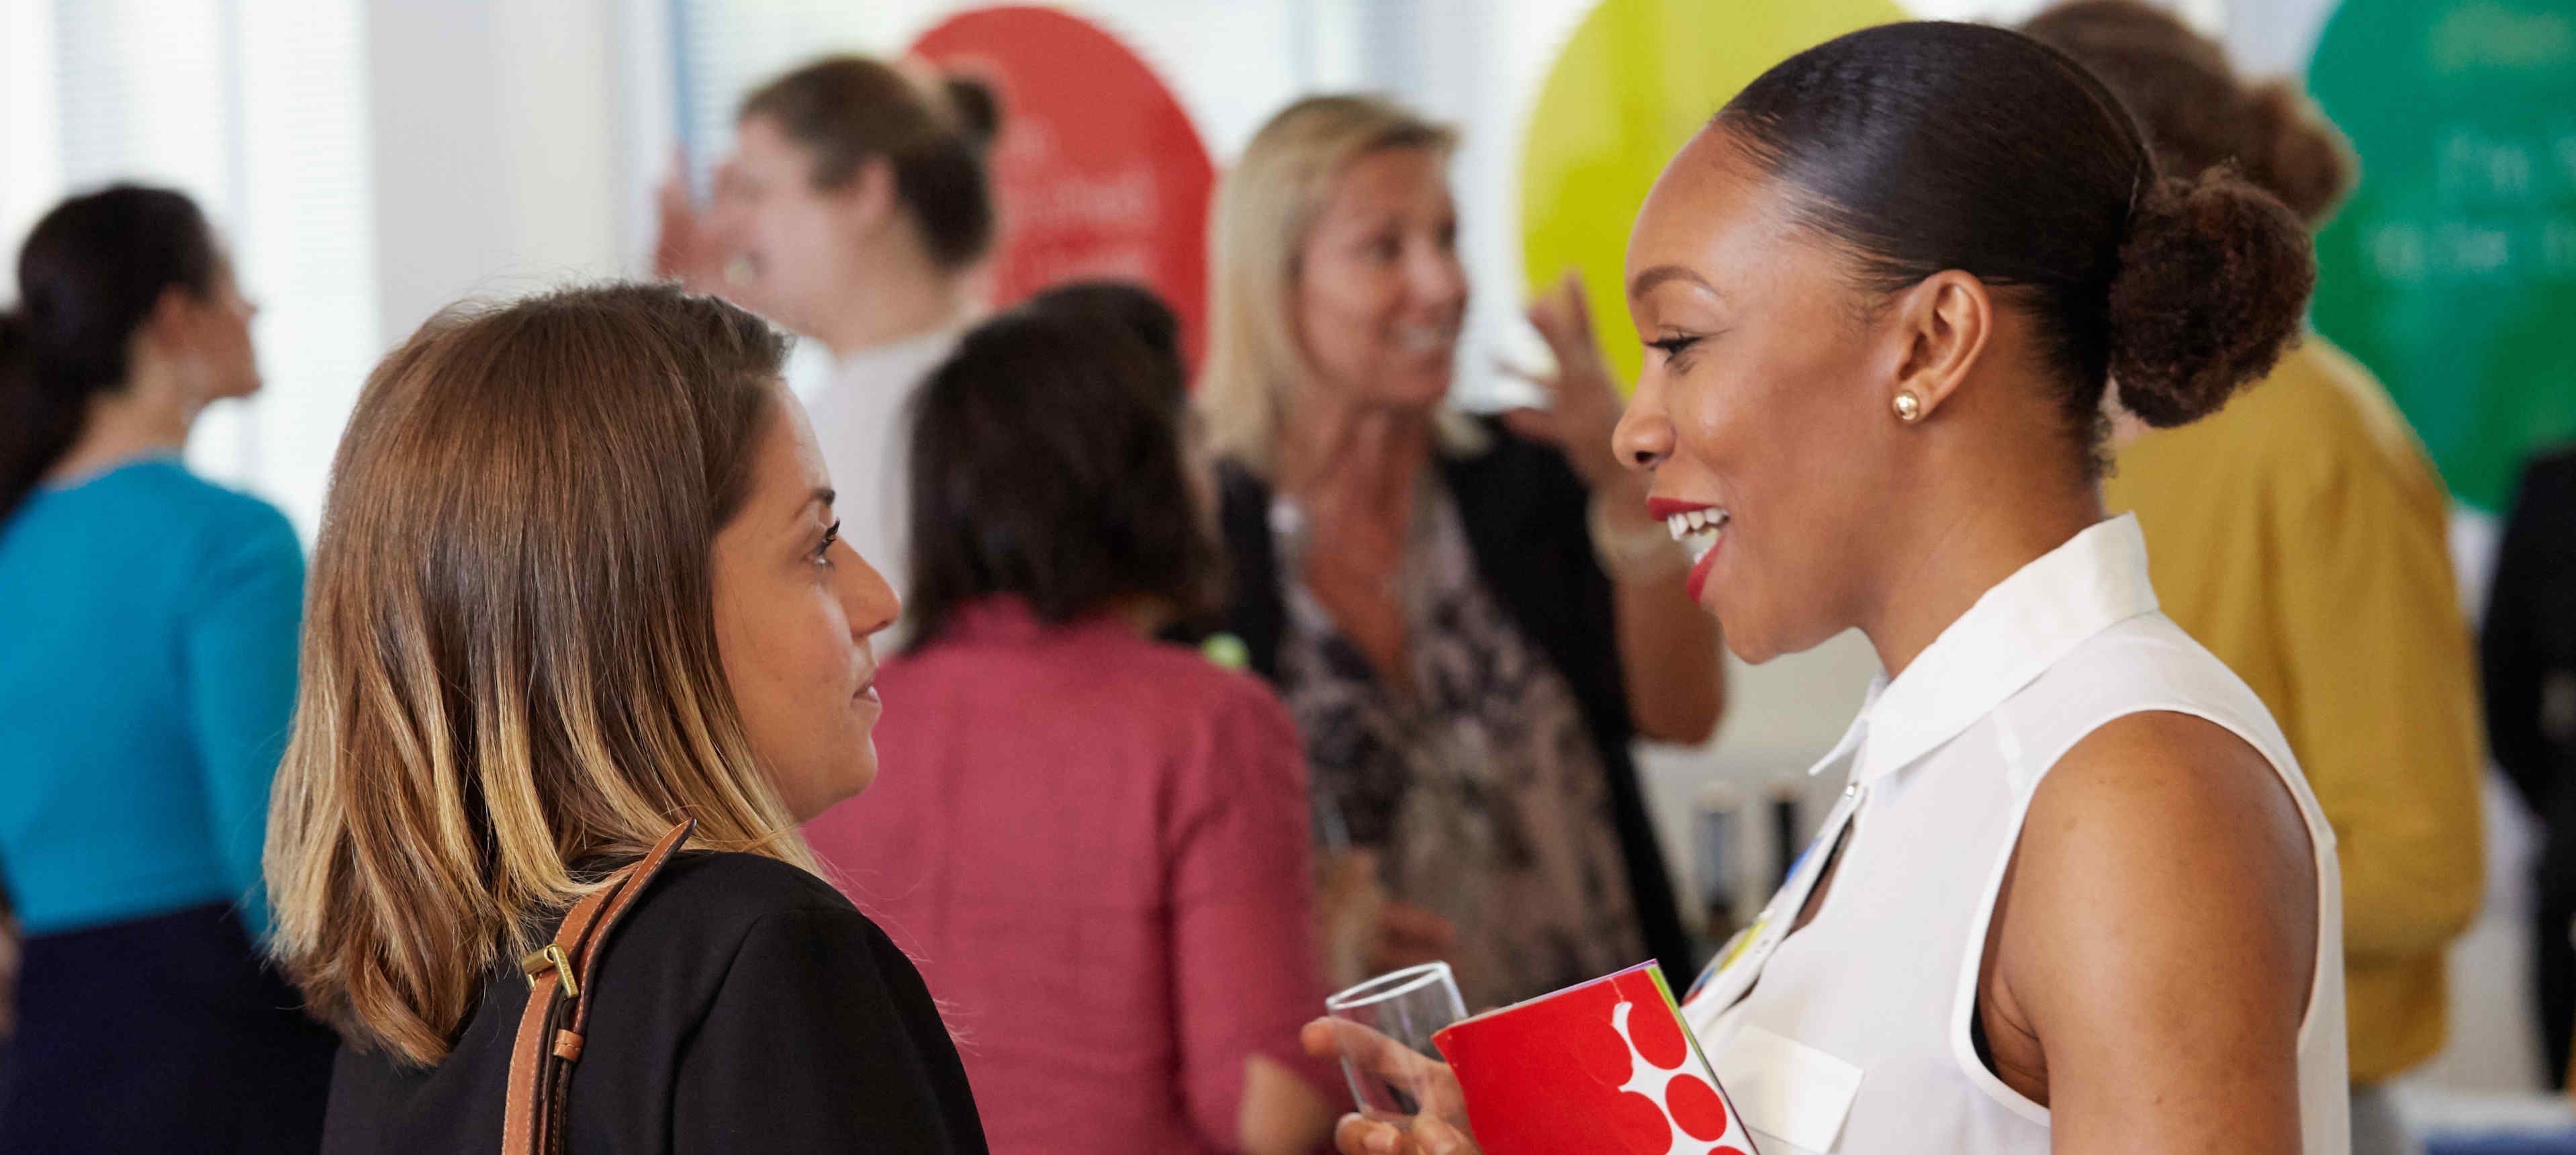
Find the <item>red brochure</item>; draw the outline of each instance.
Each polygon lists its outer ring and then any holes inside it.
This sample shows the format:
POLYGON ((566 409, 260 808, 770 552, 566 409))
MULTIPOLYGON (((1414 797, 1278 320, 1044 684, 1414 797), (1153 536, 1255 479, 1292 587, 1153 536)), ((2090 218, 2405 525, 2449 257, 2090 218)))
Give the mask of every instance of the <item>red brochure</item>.
POLYGON ((1490 1155, 1563 1155, 1570 1152, 1626 1153, 1630 1155, 1759 1155, 1748 1133, 1680 1017, 1676 1004, 1657 967, 1649 963, 1453 1024, 1433 1036, 1459 1080, 1478 1143, 1490 1155))

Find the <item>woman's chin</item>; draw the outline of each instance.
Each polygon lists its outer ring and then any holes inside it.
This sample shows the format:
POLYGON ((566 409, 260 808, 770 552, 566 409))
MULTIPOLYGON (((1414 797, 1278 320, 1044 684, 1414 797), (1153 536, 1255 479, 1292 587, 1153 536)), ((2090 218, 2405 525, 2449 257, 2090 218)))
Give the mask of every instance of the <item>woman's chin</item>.
POLYGON ((866 755, 847 770, 841 778, 834 804, 859 796, 872 786, 879 769, 872 741, 868 743, 866 755))
POLYGON ((1730 614, 1720 609, 1715 591, 1709 591, 1703 598, 1702 606, 1717 620, 1722 641, 1727 651, 1743 662, 1754 665, 1763 664, 1788 652, 1774 632, 1740 612, 1730 614))
POLYGON ((1817 620, 1760 619, 1739 609, 1731 615, 1719 614, 1722 641, 1729 653, 1749 665, 1762 665, 1780 657, 1808 652, 1839 636, 1845 627, 1817 620))
POLYGON ((1779 656, 1781 651, 1776 646, 1749 641, 1733 630, 1728 630, 1721 621, 1721 631, 1726 650, 1739 660, 1749 665, 1761 665, 1779 656))
POLYGON ((782 783, 779 793, 794 822, 800 825, 808 823, 865 792, 873 784, 878 767, 871 743, 865 757, 836 767, 818 776, 823 780, 803 783, 799 789, 788 789, 782 783))
POLYGON ((1411 413, 1428 412, 1443 403, 1450 392, 1452 377, 1444 365, 1436 372, 1426 371, 1406 374, 1395 380, 1385 382, 1370 393, 1370 400, 1388 410, 1411 413))

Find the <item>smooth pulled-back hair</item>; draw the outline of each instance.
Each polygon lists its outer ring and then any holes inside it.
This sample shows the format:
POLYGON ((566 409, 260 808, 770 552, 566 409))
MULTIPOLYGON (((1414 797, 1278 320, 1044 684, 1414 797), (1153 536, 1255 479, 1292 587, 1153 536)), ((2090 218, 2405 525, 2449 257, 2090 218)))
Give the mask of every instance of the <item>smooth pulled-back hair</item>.
POLYGON ((662 286, 611 286, 559 292, 496 308, 454 311, 428 322, 370 376, 338 450, 311 574, 295 725, 273 795, 265 873, 277 921, 273 952, 314 1009, 354 1044, 427 1065, 443 1057, 495 960, 522 954, 543 922, 597 885, 589 867, 642 852, 679 819, 696 818, 700 847, 759 853, 811 867, 793 822, 755 761, 719 659, 713 619, 712 541, 743 502, 755 444, 778 413, 783 337, 731 304, 662 286))
POLYGON ((2116 381, 2121 405, 2154 427, 2178 425, 2217 410, 2240 385, 2265 373, 2298 329, 2315 276, 2309 240, 2299 218, 2272 196, 2223 169, 2166 176, 2129 113, 2103 84, 2069 57, 2021 33, 1972 23, 1908 22, 1863 29, 1807 50, 1768 70, 1720 110, 1715 120, 1755 167, 1789 187, 1795 217, 1846 252, 1869 289, 1894 290, 1946 269, 1970 273, 2027 312, 2057 383, 2062 410, 2090 459, 2099 451, 2105 382, 2116 381))
POLYGON ((950 358, 930 374, 914 403, 908 462, 912 528, 908 624, 916 645, 935 645, 964 605, 987 596, 1016 595, 1045 622, 1060 623, 1105 610, 1122 597, 1161 597, 1186 616, 1212 605, 1217 558, 1188 481, 1181 439, 1184 399, 1178 357, 1152 348, 1153 318, 1140 314, 1132 297, 1046 297, 971 329, 950 358))
POLYGON ((0 518, 5 518, 76 441, 85 422, 91 398, 121 386, 129 375, 131 339, 173 287, 202 299, 213 292, 222 262, 212 230, 198 206, 182 192, 123 183, 67 199, 40 218, 24 243, 17 262, 18 305, 0 313, 0 518))

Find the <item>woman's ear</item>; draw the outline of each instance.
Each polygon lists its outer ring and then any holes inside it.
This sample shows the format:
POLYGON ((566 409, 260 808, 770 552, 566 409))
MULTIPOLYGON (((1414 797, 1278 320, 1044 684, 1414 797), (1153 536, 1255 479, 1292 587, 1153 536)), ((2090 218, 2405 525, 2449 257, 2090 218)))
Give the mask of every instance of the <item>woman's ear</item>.
POLYGON ((151 310, 134 332, 134 353, 147 354, 163 360, 179 360, 195 350, 203 320, 201 313, 208 304, 182 285, 172 284, 161 291, 151 310))
POLYGON ((1893 304, 1898 336, 1905 349, 1888 405, 1908 423, 1927 419, 1965 380, 1980 361, 1994 326, 1994 305, 1985 284, 1975 276, 1959 270, 1943 270, 1904 290, 1893 304))
POLYGON ((861 235, 871 234, 899 219, 896 175, 893 164, 884 157, 870 157, 860 162, 847 180, 830 194, 854 232, 861 235))

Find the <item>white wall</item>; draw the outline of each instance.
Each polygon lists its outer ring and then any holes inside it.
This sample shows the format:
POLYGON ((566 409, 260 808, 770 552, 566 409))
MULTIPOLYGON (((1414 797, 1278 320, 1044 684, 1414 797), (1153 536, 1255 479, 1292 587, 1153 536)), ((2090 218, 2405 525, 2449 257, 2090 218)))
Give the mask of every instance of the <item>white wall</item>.
POLYGON ((541 5, 495 0, 368 0, 367 47, 375 156, 373 171, 380 272, 377 306, 387 344, 400 340, 439 309, 460 298, 516 295, 566 281, 611 277, 638 271, 629 258, 636 212, 634 110, 647 99, 633 90, 622 4, 614 0, 551 0, 541 5))
POLYGON ((269 495, 309 534, 318 512, 323 480, 355 380, 378 355, 371 294, 374 275, 360 0, 8 0, 0 5, 0 234, 12 250, 38 217, 65 196, 123 180, 181 189, 199 203, 231 251, 237 276, 260 310, 254 328, 266 386, 258 397, 210 409, 189 448, 190 464, 212 477, 269 495))

